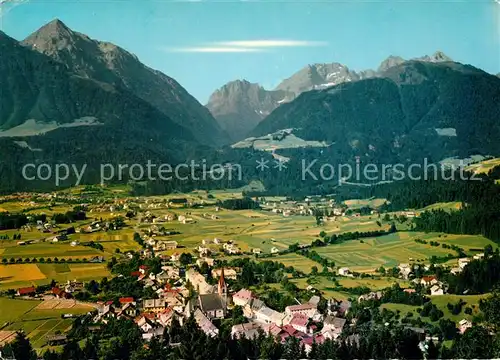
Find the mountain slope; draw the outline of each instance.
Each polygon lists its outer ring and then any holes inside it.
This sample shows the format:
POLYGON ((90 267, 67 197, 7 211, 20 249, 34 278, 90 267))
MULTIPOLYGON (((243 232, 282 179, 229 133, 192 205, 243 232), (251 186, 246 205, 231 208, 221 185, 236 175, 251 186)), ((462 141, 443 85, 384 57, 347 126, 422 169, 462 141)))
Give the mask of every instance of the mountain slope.
POLYGON ((127 89, 140 98, 150 103, 178 124, 190 130, 201 143, 217 145, 222 141, 226 141, 225 136, 210 112, 193 97, 178 83, 173 79, 160 72, 143 65, 136 56, 113 44, 94 40, 83 34, 71 30, 65 24, 58 20, 54 20, 26 38, 22 43, 37 51, 42 53, 67 66, 70 71, 82 77, 89 78, 121 88, 127 89))
MULTIPOLYGON (((265 90, 257 84, 247 85, 250 83, 243 81, 235 81, 227 84, 211 96, 207 106, 219 123, 227 132, 232 134, 232 140, 242 140, 247 134, 255 126, 273 110, 277 107, 292 100, 304 92, 312 90, 325 89, 343 83, 358 81, 364 79, 384 76, 383 72, 392 67, 403 64, 406 60, 397 56, 391 56, 381 63, 377 71, 369 70, 356 72, 339 63, 321 63, 308 65, 281 82, 274 90, 265 90), (279 95, 275 95, 277 91, 283 92, 279 95), (284 91, 287 96, 281 96, 284 91), (276 100, 278 98, 283 100, 276 100)), ((427 62, 448 62, 452 60, 443 53, 438 51, 432 55, 422 57, 415 60, 427 62)))
POLYGON ((500 154, 500 145, 496 140, 500 134, 500 79, 470 66, 447 62, 443 63, 416 61, 409 61, 389 68, 376 78, 341 84, 325 90, 305 92, 292 102, 281 106, 259 124, 252 134, 258 136, 294 127, 294 135, 306 140, 326 141, 337 154, 340 162, 360 155, 377 162, 390 161, 414 161, 426 157, 435 162, 449 156, 461 156, 473 154, 500 154))
POLYGON ((207 107, 217 120, 222 128, 228 133, 233 141, 243 138, 263 119, 282 103, 293 99, 294 95, 282 90, 272 91, 268 91, 257 84, 253 84, 245 80, 242 81, 239 80, 229 83, 213 93, 210 98, 207 107))
MULTIPOLYGON (((9 185, 29 188, 30 184, 20 178, 22 166, 27 163, 45 163, 88 164, 90 175, 96 175, 100 164, 111 162, 115 164, 132 164, 136 162, 150 160, 157 163, 165 162, 176 163, 190 156, 199 146, 190 131, 175 122, 150 104, 128 91, 91 79, 78 76, 68 71, 61 63, 21 45, 15 40, 0 32, 0 81, 2 88, 0 95, 0 143, 0 148, 3 154, 0 166, 4 177, 1 186, 10 177, 9 185), (30 130, 26 124, 36 125, 40 135, 21 133, 16 135, 12 132, 25 126, 25 130, 30 130)), ((95 183, 97 177, 91 177, 95 183)))

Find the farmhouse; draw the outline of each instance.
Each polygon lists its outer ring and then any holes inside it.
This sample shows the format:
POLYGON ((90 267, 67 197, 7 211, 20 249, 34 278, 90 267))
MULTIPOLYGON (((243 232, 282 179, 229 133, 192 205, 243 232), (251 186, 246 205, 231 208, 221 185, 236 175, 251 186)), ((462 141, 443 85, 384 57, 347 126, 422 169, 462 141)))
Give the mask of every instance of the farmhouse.
POLYGON ((36 290, 35 287, 32 286, 32 287, 19 288, 17 292, 17 296, 32 296, 36 294, 36 290))
POLYGON ((440 285, 436 284, 432 286, 430 290, 432 296, 433 295, 444 295, 444 291, 442 287, 440 285))
POLYGON ((458 259, 458 265, 461 270, 463 270, 465 267, 466 266, 470 263, 470 259, 468 258, 462 258, 458 259))
POLYGON ((349 276, 351 273, 349 268, 347 267, 343 267, 338 269, 338 274, 341 276, 349 276))

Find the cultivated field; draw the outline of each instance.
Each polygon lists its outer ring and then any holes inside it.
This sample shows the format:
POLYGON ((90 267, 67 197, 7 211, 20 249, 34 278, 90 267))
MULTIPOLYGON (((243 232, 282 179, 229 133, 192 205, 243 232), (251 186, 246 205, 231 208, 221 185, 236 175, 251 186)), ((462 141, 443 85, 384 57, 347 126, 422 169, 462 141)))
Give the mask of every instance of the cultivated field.
POLYGON ((428 244, 420 244, 413 240, 418 239, 429 241, 436 241, 440 243, 454 244, 463 248, 467 251, 476 248, 483 248, 490 243, 494 247, 498 246, 491 241, 481 236, 467 235, 445 235, 437 233, 398 232, 393 234, 387 235, 380 237, 349 241, 339 244, 315 249, 319 254, 335 262, 337 266, 346 266, 355 271, 364 272, 374 272, 379 266, 390 267, 396 266, 401 263, 407 263, 411 261, 424 261, 427 263, 430 256, 445 256, 448 254, 457 255, 454 251, 440 247, 433 247, 428 244))
POLYGON ((493 158, 495 159, 491 159, 480 162, 476 164, 472 164, 467 167, 466 166, 466 170, 471 171, 478 174, 486 174, 492 169, 495 167, 500 165, 500 158, 493 158))
MULTIPOLYGON (((439 296, 431 296, 431 302, 444 313, 444 318, 449 319, 457 323, 463 319, 471 320, 480 313, 479 306, 479 300, 489 297, 489 294, 479 295, 456 295, 447 294, 439 296), (454 315, 447 309, 447 303, 456 304, 461 298, 466 304, 464 305, 460 314, 454 315), (472 314, 465 314, 464 310, 467 307, 471 307, 473 311, 472 314)), ((414 306, 402 304, 394 304, 390 303, 388 304, 383 304, 380 308, 386 308, 393 311, 400 311, 402 317, 406 316, 407 313, 411 312, 415 318, 418 317, 417 310, 418 306, 414 306)), ((422 317, 422 320, 430 322, 429 317, 422 317)))
POLYGON ((105 264, 96 263, 68 264, 49 264, 24 264, 0 265, 0 290, 15 289, 35 285, 44 285, 48 284, 53 280, 62 283, 71 280, 78 280, 82 281, 94 279, 99 280, 104 277, 110 277, 111 275, 105 264))
POLYGON ((44 308, 41 301, 29 300, 17 300, 5 298, 0 298, 0 324, 1 329, 0 336, 8 337, 9 333, 18 330, 24 330, 27 334, 35 348, 40 348, 45 345, 47 336, 63 333, 71 328, 72 319, 62 319, 60 315, 67 314, 79 315, 87 313, 94 308, 82 305, 63 306, 52 304, 49 308, 44 308))
POLYGON ((461 209, 462 207, 462 203, 460 202, 449 202, 447 203, 437 203, 433 204, 421 209, 420 211, 445 210, 443 211, 456 211, 461 209))

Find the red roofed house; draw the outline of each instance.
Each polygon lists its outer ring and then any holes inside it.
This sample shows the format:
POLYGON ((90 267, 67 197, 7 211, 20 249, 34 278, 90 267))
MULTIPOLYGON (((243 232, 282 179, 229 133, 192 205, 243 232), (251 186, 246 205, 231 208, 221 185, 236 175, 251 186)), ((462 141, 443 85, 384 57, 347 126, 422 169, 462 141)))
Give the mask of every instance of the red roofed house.
POLYGON ((133 273, 132 271, 130 275, 133 277, 139 277, 143 274, 139 271, 134 271, 133 273))
POLYGON ((53 295, 57 297, 58 298, 68 299, 71 298, 71 294, 68 293, 62 289, 58 287, 53 287, 52 290, 53 295))
POLYGON ((420 283, 424 286, 429 286, 437 284, 438 282, 435 276, 424 276, 423 278, 422 276, 420 283))
POLYGON ((134 303, 134 298, 132 297, 123 297, 119 299, 120 304, 124 305, 125 304, 130 303, 134 303))
POLYGON ((20 288, 18 289, 17 294, 19 296, 32 296, 36 294, 36 292, 35 287, 31 286, 33 287, 20 288))
POLYGON ((290 326, 299 331, 306 333, 308 333, 308 328, 309 318, 303 314, 297 313, 296 315, 295 313, 289 323, 290 326))
POLYGON ((142 266, 139 266, 139 272, 141 272, 141 274, 145 274, 148 270, 149 269, 148 266, 144 265, 140 265, 142 266))

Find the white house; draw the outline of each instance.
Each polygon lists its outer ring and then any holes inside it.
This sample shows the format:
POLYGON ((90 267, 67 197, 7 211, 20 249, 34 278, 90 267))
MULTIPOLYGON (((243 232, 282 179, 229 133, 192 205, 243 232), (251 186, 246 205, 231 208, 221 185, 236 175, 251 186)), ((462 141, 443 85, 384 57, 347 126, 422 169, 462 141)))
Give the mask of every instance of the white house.
POLYGON ((430 290, 432 296, 433 295, 444 295, 444 291, 440 285, 436 284, 432 286, 430 290))
POLYGON ((466 266, 470 263, 470 259, 468 258, 462 258, 458 259, 458 264, 459 268, 463 270, 465 267, 466 266))
POLYGON ((352 273, 350 273, 350 269, 347 267, 343 267, 338 269, 338 275, 343 276, 348 276, 352 273))

